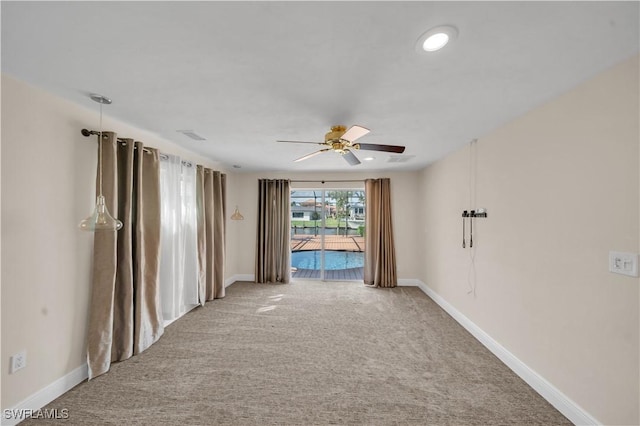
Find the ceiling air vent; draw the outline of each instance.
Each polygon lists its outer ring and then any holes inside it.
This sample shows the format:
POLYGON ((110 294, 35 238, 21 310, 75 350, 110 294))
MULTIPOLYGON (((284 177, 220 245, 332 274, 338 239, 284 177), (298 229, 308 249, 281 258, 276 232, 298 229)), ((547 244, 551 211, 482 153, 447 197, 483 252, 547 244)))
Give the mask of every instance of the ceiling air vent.
POLYGON ((205 138, 199 135, 192 130, 177 130, 177 132, 181 133, 186 136, 194 140, 198 141, 202 141, 206 140, 205 138))
POLYGON ((390 156, 387 162, 390 163, 403 163, 407 162, 415 157, 415 155, 399 155, 395 156, 390 156))

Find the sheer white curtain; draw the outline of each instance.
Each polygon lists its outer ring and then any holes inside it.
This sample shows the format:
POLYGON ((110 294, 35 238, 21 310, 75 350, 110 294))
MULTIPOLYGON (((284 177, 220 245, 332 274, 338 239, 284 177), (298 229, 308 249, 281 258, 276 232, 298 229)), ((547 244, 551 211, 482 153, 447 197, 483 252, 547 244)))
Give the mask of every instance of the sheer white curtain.
POLYGON ((198 264, 197 241, 197 212, 196 189, 196 169, 195 165, 186 162, 182 162, 182 172, 181 176, 182 192, 182 223, 183 227, 182 238, 182 255, 183 277, 184 281, 182 313, 194 306, 199 304, 198 284, 199 276, 198 272, 199 268, 198 264))
POLYGON ((160 169, 161 199, 161 229, 160 294, 164 321, 172 321, 179 317, 192 307, 198 303, 197 290, 198 292, 196 229, 195 168, 187 163, 183 163, 179 156, 167 155, 162 158, 160 169))

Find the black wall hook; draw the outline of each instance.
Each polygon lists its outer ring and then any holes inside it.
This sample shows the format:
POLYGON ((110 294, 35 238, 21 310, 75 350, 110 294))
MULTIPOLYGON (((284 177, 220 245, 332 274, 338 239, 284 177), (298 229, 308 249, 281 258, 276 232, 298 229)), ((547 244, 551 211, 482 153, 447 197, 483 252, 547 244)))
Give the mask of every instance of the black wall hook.
POLYGON ((462 222, 463 236, 462 247, 465 248, 466 248, 465 234, 465 218, 468 217, 468 213, 465 209, 462 214, 462 222))
POLYGON ((466 249, 466 243, 465 222, 465 218, 469 217, 470 226, 470 230, 469 247, 472 248, 473 246, 473 218, 486 218, 487 214, 484 209, 480 209, 480 211, 472 210, 469 211, 465 210, 462 212, 463 224, 463 238, 462 247, 466 249))

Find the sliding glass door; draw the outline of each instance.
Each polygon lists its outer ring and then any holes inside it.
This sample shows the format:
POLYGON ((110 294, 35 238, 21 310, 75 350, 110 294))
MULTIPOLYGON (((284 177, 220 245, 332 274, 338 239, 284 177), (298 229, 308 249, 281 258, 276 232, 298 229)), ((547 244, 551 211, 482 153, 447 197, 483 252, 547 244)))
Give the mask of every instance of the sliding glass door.
POLYGON ((364 244, 365 195, 363 189, 333 190, 317 189, 315 190, 292 190, 291 195, 291 258, 292 278, 313 279, 332 281, 339 280, 363 280, 364 244))

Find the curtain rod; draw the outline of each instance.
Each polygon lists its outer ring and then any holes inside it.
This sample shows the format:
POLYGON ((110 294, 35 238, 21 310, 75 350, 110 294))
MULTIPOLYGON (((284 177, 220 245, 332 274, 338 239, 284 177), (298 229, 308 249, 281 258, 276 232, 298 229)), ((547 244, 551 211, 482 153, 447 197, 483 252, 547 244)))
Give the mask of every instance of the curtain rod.
MULTIPOLYGON (((85 137, 88 137, 92 135, 97 135, 98 137, 101 133, 102 132, 92 130, 82 129, 81 132, 85 137)), ((118 143, 119 142, 123 143, 127 140, 124 138, 117 138, 118 143)), ((142 149, 146 152, 152 152, 145 148, 144 148, 142 149)), ((103 138, 106 136, 103 131, 103 138)))
POLYGON ((319 182, 323 184, 327 182, 332 183, 339 183, 360 182, 364 182, 363 178, 360 180, 290 180, 290 182, 295 183, 315 183, 319 182))
MULTIPOLYGON (((159 157, 161 161, 168 161, 169 159, 169 154, 159 153, 159 157)), ((189 161, 183 160, 181 160, 181 164, 186 167, 193 167, 193 163, 189 161)))
MULTIPOLYGON (((81 132, 85 137, 90 137, 88 136, 94 135, 99 136, 101 132, 97 131, 94 130, 82 129, 81 132)), ((123 138, 117 138, 117 140, 121 142, 125 141, 125 139, 123 138)), ((104 135, 105 132, 102 132, 103 134, 103 138, 107 135, 104 135)))
MULTIPOLYGON (((88 137, 92 135, 96 135, 99 136, 101 132, 93 130, 83 129, 82 128, 81 133, 86 137, 88 137)), ((162 160, 168 160, 168 155, 163 153, 159 152, 159 158, 162 160)), ((193 167, 193 164, 191 162, 182 160, 182 165, 186 166, 187 167, 193 167)), ((122 138, 117 138, 118 143, 119 142, 123 142, 126 140, 122 138)), ((145 148, 144 148, 142 149, 146 152, 152 152, 145 148)), ((104 131, 103 133, 103 138, 104 136, 104 131)))

